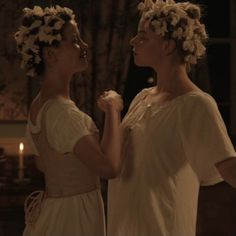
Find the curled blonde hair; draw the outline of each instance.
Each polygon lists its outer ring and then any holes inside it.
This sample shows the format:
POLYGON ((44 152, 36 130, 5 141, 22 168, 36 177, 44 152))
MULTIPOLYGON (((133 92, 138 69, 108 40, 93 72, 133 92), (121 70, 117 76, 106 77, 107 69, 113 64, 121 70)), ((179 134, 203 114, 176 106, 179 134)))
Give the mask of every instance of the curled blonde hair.
POLYGON ((21 67, 27 70, 27 75, 32 77, 43 74, 44 70, 44 63, 42 55, 42 51, 44 47, 49 46, 58 46, 62 38, 62 33, 64 25, 71 20, 74 20, 75 16, 72 10, 66 7, 62 7, 58 6, 52 7, 47 7, 43 9, 39 6, 35 6, 32 9, 28 8, 23 8, 23 16, 22 23, 18 30, 15 34, 15 38, 17 46, 17 50, 21 57, 21 67))
POLYGON ((176 43, 178 49, 183 58, 183 60, 187 65, 189 69, 191 64, 196 64, 198 59, 200 59, 205 53, 206 49, 204 45, 208 37, 205 29, 205 25, 200 22, 201 14, 201 10, 198 5, 187 2, 177 3, 173 0, 157 0, 154 2, 151 0, 146 0, 143 2, 139 3, 138 8, 142 14, 141 20, 149 20, 151 29, 157 34, 162 37, 166 39, 173 39, 176 43))

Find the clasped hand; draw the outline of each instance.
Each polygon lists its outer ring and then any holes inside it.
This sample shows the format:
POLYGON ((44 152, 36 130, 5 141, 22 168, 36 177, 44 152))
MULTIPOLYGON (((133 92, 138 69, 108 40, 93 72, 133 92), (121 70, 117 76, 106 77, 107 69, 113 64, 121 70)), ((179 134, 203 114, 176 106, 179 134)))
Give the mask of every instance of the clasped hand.
POLYGON ((122 98, 118 93, 113 90, 109 90, 104 92, 103 93, 99 98, 97 102, 99 109, 105 112, 106 112, 110 109, 114 108, 116 111, 120 112, 123 108, 123 102, 122 98))

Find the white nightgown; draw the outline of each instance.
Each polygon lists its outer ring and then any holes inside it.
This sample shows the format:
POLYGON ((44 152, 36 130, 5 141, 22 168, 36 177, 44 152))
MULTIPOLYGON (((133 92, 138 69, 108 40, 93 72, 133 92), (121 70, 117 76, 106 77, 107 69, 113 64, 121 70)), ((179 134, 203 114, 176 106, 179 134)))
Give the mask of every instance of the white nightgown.
POLYGON ((214 164, 230 157, 236 157, 235 151, 232 145, 214 99, 209 95, 203 92, 189 92, 161 105, 145 103, 149 89, 144 89, 134 99, 127 114, 122 123, 124 134, 124 164, 120 175, 115 179, 109 181, 108 202, 108 236, 194 236, 196 228, 197 205, 199 188, 200 185, 211 185, 223 181, 214 164))
POLYGON ((96 135, 97 131, 95 124, 90 117, 78 109, 72 101, 60 98, 47 101, 41 109, 36 120, 36 125, 33 125, 29 118, 28 122, 27 135, 29 141, 36 155, 38 155, 37 160, 43 167, 45 178, 47 198, 42 202, 41 210, 36 221, 33 225, 27 223, 23 236, 105 236, 105 228, 104 211, 99 182, 99 177, 93 174, 73 153, 73 148, 80 138, 86 135, 96 135))

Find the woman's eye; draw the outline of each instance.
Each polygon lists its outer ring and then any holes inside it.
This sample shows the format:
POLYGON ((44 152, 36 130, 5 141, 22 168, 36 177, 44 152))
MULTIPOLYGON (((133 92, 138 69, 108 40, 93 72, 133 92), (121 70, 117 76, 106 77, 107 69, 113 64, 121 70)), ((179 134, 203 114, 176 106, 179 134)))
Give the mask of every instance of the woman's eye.
POLYGON ((142 40, 142 41, 146 40, 146 38, 142 36, 138 36, 138 38, 137 36, 138 40, 142 40))
POLYGON ((139 39, 144 41, 144 40, 148 39, 145 37, 140 37, 139 39))

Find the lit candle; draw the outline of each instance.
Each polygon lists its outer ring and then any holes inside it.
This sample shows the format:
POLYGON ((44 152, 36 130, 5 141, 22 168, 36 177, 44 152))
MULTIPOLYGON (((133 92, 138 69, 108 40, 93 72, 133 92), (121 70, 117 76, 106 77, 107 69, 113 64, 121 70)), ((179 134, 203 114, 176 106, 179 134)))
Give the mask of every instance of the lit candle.
POLYGON ((19 168, 18 177, 19 179, 23 179, 24 177, 24 158, 23 154, 24 150, 24 144, 21 142, 19 145, 19 168))

